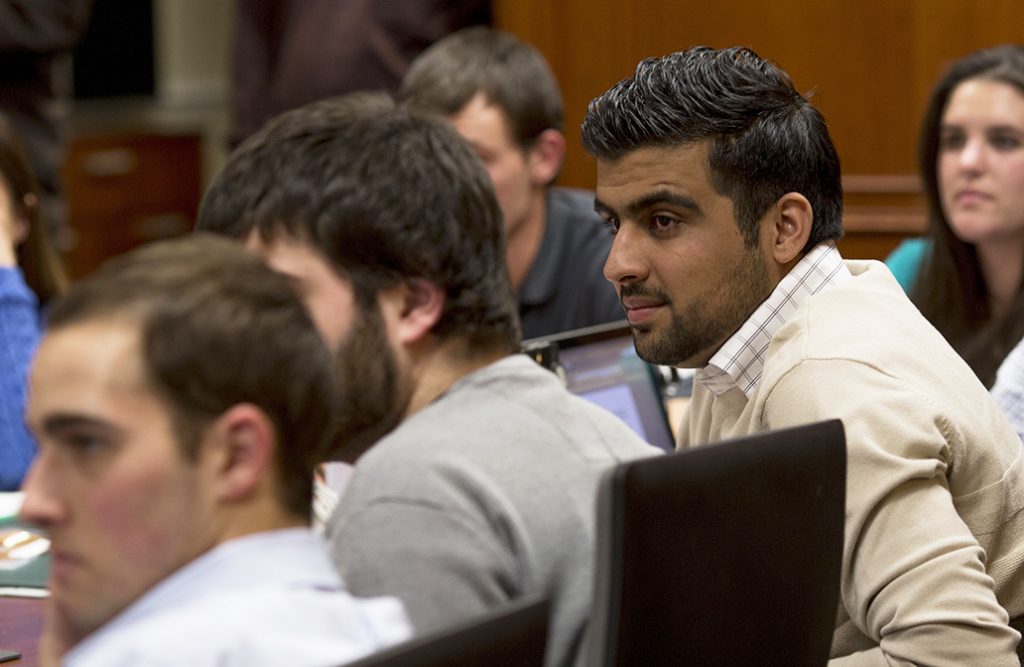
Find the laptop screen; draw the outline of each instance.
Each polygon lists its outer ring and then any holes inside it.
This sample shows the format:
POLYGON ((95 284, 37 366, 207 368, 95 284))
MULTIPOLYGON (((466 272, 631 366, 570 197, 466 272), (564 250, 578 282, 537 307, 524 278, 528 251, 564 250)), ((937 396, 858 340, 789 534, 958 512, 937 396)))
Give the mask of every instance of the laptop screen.
POLYGON ((657 368, 639 358, 636 354, 630 329, 624 321, 612 324, 576 330, 525 342, 523 350, 560 375, 570 391, 614 413, 649 443, 666 451, 673 451, 675 444, 657 379, 657 368))

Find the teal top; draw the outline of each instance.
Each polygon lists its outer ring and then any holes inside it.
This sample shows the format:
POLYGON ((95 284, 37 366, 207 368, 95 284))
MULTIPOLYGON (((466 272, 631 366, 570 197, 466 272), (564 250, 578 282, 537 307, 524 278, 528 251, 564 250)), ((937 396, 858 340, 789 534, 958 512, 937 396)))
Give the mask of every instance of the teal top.
POLYGON ((932 242, 928 239, 920 237, 903 240, 884 261, 886 265, 907 294, 909 294, 915 282, 925 257, 931 246, 932 242))

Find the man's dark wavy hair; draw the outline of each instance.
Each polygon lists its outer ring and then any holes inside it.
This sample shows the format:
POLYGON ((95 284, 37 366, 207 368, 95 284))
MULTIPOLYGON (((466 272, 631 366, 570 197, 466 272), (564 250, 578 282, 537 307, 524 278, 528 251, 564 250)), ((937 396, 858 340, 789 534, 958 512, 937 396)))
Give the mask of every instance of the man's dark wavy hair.
POLYGON ((714 49, 696 46, 688 50, 642 61, 631 78, 624 79, 590 103, 582 128, 583 146, 600 160, 614 160, 640 148, 680 146, 709 141, 708 169, 713 187, 733 202, 736 219, 748 246, 758 244, 758 220, 783 195, 791 191, 804 195, 812 205, 814 220, 805 251, 823 241, 842 237, 842 191, 839 159, 821 113, 795 89, 787 73, 747 48, 714 49))

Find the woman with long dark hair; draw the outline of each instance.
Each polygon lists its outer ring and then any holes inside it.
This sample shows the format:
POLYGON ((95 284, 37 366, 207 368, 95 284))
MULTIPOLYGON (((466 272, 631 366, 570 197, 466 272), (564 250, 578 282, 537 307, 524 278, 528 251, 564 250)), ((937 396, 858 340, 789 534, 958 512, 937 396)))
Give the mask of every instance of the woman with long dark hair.
POLYGON ((977 51, 955 62, 936 85, 923 120, 919 146, 919 164, 928 211, 929 227, 926 241, 903 245, 887 261, 918 307, 964 358, 986 386, 992 387, 999 364, 1024 334, 1024 96, 1024 47, 1008 45, 977 51))
POLYGON ((8 122, 0 116, 0 490, 17 489, 34 453, 35 445, 23 422, 28 367, 40 334, 40 306, 61 293, 66 286, 66 278, 50 243, 40 207, 39 188, 19 142, 8 122))

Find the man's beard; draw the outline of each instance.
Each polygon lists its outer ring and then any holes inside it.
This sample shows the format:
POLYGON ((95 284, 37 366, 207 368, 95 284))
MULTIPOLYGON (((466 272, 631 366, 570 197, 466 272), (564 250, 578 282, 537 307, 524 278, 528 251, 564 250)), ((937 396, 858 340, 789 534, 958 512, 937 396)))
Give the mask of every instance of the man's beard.
POLYGON ((351 463, 401 422, 411 397, 411 387, 403 380, 394 354, 389 345, 386 329, 379 306, 375 305, 359 308, 348 334, 335 351, 334 362, 340 397, 336 411, 337 438, 338 444, 336 458, 351 463))
POLYGON ((667 329, 659 332, 644 323, 633 327, 634 341, 638 356, 651 363, 674 366, 700 367, 706 364, 708 360, 727 339, 740 328, 753 312, 770 294, 772 289, 764 259, 757 248, 746 253, 742 262, 731 270, 715 289, 688 304, 680 312, 664 292, 641 285, 623 287, 620 296, 649 296, 665 302, 671 314, 671 320, 667 329))

